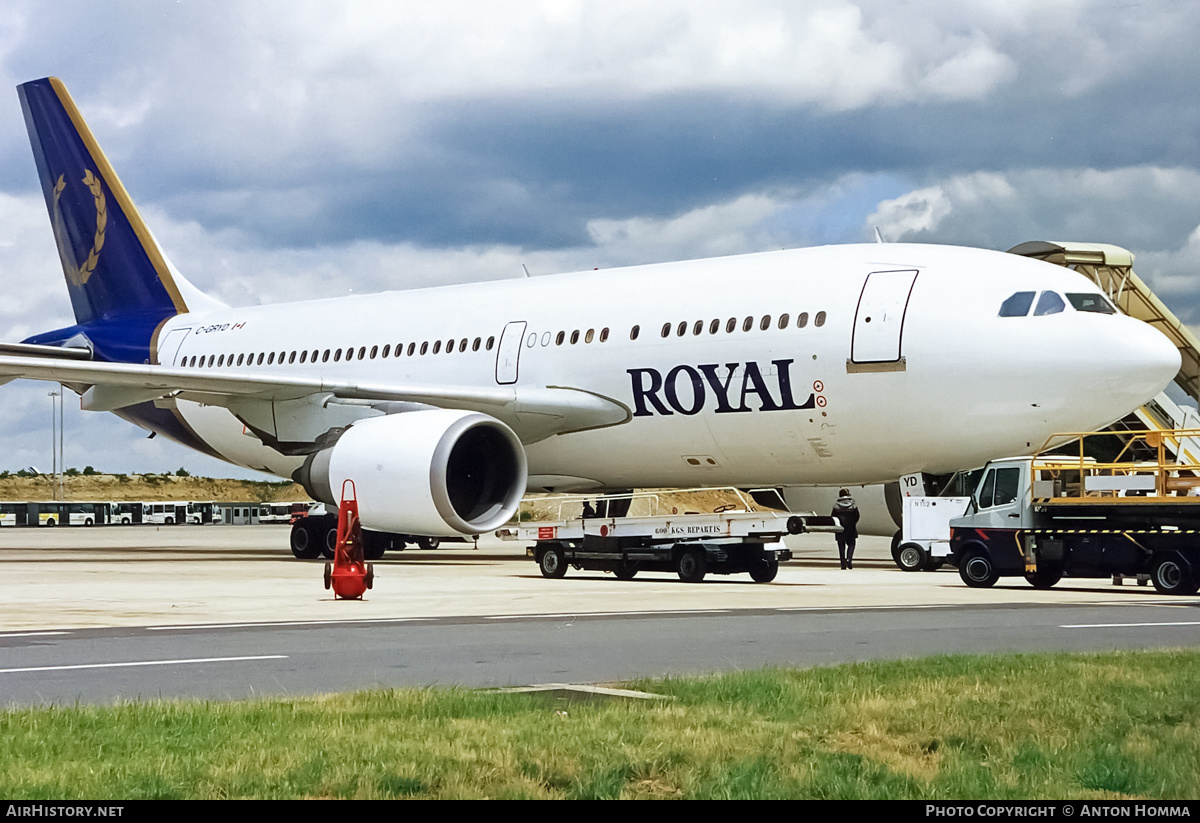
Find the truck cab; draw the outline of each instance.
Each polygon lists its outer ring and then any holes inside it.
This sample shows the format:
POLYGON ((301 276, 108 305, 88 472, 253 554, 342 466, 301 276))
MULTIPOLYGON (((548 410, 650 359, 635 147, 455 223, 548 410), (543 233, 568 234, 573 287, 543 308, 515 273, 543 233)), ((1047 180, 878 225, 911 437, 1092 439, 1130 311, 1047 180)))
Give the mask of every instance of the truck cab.
POLYGON ((1031 458, 1025 457, 992 461, 985 467, 965 514, 950 521, 952 558, 967 586, 982 587, 993 585, 999 576, 1007 574, 1028 574, 1037 569, 1029 550, 1028 532, 1032 527, 1033 485, 1030 481, 1031 458))

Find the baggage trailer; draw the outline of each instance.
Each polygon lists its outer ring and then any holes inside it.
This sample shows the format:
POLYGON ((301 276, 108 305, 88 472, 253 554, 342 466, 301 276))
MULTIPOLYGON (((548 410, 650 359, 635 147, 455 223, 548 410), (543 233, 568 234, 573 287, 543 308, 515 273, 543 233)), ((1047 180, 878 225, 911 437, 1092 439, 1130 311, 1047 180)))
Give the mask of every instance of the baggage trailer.
MULTIPOLYGON (((562 578, 570 565, 576 569, 612 572, 619 580, 630 580, 640 571, 674 572, 685 582, 700 583, 707 574, 748 573, 755 582, 766 583, 776 578, 779 563, 793 558, 790 549, 773 547, 787 534, 841 531, 833 517, 772 511, 754 511, 753 506, 738 490, 730 489, 742 502, 711 513, 658 513, 617 516, 584 516, 528 524, 496 532, 500 538, 535 542, 526 554, 536 561, 544 578, 562 578)), ((657 510, 658 493, 646 493, 599 498, 596 509, 604 512, 609 507, 627 509, 639 501, 651 503, 650 509, 657 510)), ((585 501, 580 495, 553 499, 562 508, 585 501)))
POLYGON ((1193 429, 1055 436, 1049 443, 1078 436, 1077 456, 1048 453, 1046 449, 1030 457, 991 461, 985 468, 965 514, 950 521, 952 559, 966 585, 978 588, 993 586, 999 577, 1023 575, 1035 588, 1049 588, 1065 576, 1081 578, 1130 577, 1152 581, 1159 594, 1194 595, 1200 588, 1200 497, 1193 496, 1200 487, 1200 464, 1177 462, 1167 455, 1167 443, 1200 434, 1193 429))

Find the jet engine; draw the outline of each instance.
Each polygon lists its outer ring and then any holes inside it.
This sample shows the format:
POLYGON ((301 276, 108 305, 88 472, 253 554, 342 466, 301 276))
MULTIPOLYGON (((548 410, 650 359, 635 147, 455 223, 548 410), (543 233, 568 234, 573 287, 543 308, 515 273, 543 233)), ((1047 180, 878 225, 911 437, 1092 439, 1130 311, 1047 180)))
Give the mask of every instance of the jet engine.
POLYGON ((345 479, 353 480, 363 527, 379 531, 426 535, 480 534, 497 528, 513 516, 526 489, 527 464, 523 446, 510 427, 487 415, 469 411, 432 409, 363 419, 350 426, 332 446, 310 455, 294 477, 314 498, 337 507, 345 479))

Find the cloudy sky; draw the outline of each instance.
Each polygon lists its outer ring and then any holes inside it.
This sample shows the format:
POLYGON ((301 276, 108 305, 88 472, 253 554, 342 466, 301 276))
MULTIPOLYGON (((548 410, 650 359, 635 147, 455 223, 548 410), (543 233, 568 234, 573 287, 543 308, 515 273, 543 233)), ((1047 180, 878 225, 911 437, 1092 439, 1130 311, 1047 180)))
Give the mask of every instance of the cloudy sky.
MULTIPOLYGON (((887 239, 1007 248, 1030 239, 1110 242, 1135 251, 1138 271, 1185 321, 1200 323, 1200 4, 1188 0, 878 0, 687 2, 364 2, 123 2, 7 0, 0 8, 0 89, 50 74, 62 78, 168 255, 196 285, 235 305, 516 276, 524 263, 533 274, 872 239, 875 225, 887 239)), ((0 94, 0 333, 8 341, 73 322, 15 91, 0 94)), ((113 471, 188 470, 218 476, 251 476, 104 415, 80 412, 73 401, 66 410, 67 465, 113 471)), ((4 386, 0 468, 50 467, 48 387, 18 382, 4 386)))

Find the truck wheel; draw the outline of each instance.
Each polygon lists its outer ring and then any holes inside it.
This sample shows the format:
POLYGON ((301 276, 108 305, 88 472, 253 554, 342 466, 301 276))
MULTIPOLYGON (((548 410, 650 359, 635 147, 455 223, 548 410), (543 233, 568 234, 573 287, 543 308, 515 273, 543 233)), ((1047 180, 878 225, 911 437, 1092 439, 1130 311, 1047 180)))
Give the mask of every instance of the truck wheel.
POLYGON ((896 563, 901 570, 908 572, 912 572, 924 570, 929 560, 926 550, 919 544, 912 542, 900 544, 895 554, 896 563))
POLYGON ((1037 589, 1043 590, 1050 589, 1060 581, 1063 575, 1061 570, 1055 569, 1044 570, 1040 569, 1039 570, 1025 575, 1026 580, 1032 586, 1037 589))
POLYGON ((320 554, 320 548, 314 539, 312 534, 302 521, 293 525, 290 537, 290 545, 293 555, 299 559, 316 559, 320 554))
POLYGON ((754 582, 759 583, 768 583, 772 581, 776 578, 779 566, 778 559, 764 559, 759 566, 750 570, 749 574, 754 582))
POLYGON ((547 578, 556 579, 564 577, 567 569, 567 563, 561 545, 554 544, 544 549, 538 559, 539 567, 542 575, 547 578))
POLYGON ((614 570, 615 577, 619 580, 625 581, 632 580, 636 575, 638 570, 636 564, 626 561, 621 561, 614 570))
POLYGON ((967 552, 959 564, 960 577, 967 586, 974 588, 989 588, 997 582, 999 576, 989 555, 982 549, 974 549, 967 552))
POLYGON ((416 541, 418 548, 424 550, 434 550, 440 547, 440 538, 436 537, 418 537, 416 541))
POLYGON ((680 553, 676 562, 676 568, 679 578, 685 582, 692 583, 698 583, 703 580, 707 572, 706 554, 702 548, 687 548, 680 553))
POLYGON ((1154 565, 1152 573, 1152 580, 1155 588, 1160 594, 1175 595, 1195 595, 1199 589, 1198 585, 1190 569, 1182 559, 1169 555, 1158 560, 1154 565))

